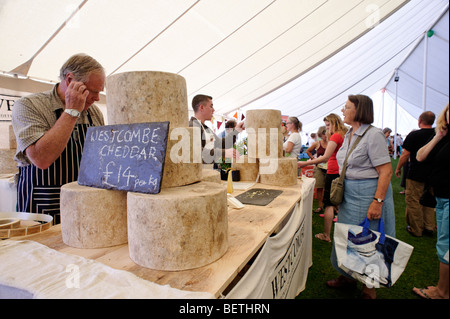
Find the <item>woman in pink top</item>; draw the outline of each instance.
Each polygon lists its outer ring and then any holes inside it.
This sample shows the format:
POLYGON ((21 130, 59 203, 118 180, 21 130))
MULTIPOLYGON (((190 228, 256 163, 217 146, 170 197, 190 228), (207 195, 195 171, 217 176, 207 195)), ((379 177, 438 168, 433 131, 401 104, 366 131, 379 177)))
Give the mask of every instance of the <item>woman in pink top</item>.
POLYGON ((336 158, 336 154, 342 145, 347 128, 345 127, 343 122, 339 116, 333 113, 323 118, 327 129, 328 143, 324 155, 318 158, 298 162, 298 168, 309 165, 327 162, 327 173, 325 183, 323 203, 325 208, 324 217, 324 232, 315 235, 316 238, 324 241, 331 242, 331 227, 335 208, 330 201, 330 195, 331 183, 335 178, 339 177, 339 167, 336 158))

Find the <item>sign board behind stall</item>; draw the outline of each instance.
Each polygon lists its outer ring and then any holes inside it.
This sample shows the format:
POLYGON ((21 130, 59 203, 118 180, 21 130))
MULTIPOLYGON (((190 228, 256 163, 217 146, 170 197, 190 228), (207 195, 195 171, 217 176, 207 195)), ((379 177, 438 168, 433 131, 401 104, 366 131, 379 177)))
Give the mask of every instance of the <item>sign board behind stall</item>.
POLYGON ((12 117, 12 108, 16 100, 20 98, 20 96, 7 94, 2 94, 4 93, 0 92, 0 121, 11 121, 12 117))
POLYGON ((127 124, 89 127, 87 131, 78 180, 80 185, 109 189, 155 194, 160 192, 162 178, 166 152, 169 122, 149 122, 145 123, 127 124))

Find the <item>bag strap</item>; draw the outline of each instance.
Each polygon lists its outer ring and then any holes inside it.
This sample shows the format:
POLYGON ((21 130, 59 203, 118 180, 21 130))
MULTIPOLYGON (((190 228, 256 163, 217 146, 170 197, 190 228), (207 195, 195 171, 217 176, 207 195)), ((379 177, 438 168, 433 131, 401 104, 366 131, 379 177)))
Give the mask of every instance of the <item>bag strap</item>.
MULTIPOLYGON (((378 243, 383 245, 385 241, 385 232, 384 221, 381 217, 379 220, 378 232, 380 233, 379 241, 380 242, 378 243)), ((370 232, 369 227, 370 221, 367 217, 358 225, 363 227, 363 231, 362 232, 363 236, 367 236, 370 232)))
POLYGON ((369 126, 369 127, 365 130, 363 134, 357 137, 351 148, 347 154, 347 155, 345 159, 341 173, 339 178, 343 181, 345 177, 345 174, 347 166, 347 161, 349 156, 353 151, 362 138, 366 133, 366 132, 374 126, 370 125, 369 126))

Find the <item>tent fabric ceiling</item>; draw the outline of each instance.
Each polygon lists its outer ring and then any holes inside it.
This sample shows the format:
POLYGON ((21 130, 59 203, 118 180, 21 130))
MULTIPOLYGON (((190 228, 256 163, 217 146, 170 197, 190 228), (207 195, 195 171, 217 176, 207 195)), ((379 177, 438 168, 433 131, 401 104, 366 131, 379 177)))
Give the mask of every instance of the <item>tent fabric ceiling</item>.
MULTIPOLYGON (((389 95, 386 104, 385 116, 394 117, 393 109, 386 109, 395 95, 392 76, 396 67, 400 70, 399 95, 398 102, 411 117, 417 119, 421 112, 423 65, 423 44, 418 45, 431 26, 436 34, 427 40, 429 48, 427 109, 431 109, 437 114, 448 102, 448 83, 449 79, 448 66, 449 51, 448 34, 448 0, 443 1, 437 0, 430 1, 412 0, 383 22, 359 39, 323 63, 277 90, 245 106, 242 110, 265 108, 282 108, 284 115, 297 116, 303 123, 303 132, 315 132, 323 123, 322 119, 330 113, 341 114, 341 109, 350 94, 365 94, 371 96, 385 87, 389 95), (431 25, 441 17, 437 25, 431 25)), ((402 127, 401 134, 406 134, 417 127, 417 121, 410 121, 410 127, 402 127)), ((376 119, 379 125, 383 125, 383 119, 376 119)), ((375 118, 383 113, 379 111, 375 118)))
MULTIPOLYGON (((105 66, 108 75, 121 72, 149 70, 177 73, 186 78, 189 97, 201 93, 212 95, 217 113, 226 113, 246 105, 298 77, 335 54, 362 36, 408 2, 407 0, 243 0, 173 0, 169 1, 155 0, 33 0, 0 0, 0 43, 8 44, 1 50, 0 71, 7 75, 11 72, 37 79, 56 82, 59 68, 68 57, 75 53, 84 52, 93 56, 105 66)), ((279 109, 281 104, 272 104, 279 109)), ((335 74, 339 78, 343 75, 335 74)))

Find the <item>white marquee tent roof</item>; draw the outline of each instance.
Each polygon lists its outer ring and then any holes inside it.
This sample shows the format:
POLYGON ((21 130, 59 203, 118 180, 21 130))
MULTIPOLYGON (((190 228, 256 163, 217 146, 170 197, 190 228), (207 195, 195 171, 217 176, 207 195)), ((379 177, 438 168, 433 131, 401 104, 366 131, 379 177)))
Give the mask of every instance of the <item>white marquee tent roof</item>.
MULTIPOLYGON (((0 79, 12 74, 39 80, 56 82, 60 66, 72 54, 82 52, 92 55, 104 65, 108 75, 125 71, 150 70, 176 73, 186 77, 189 99, 199 93, 212 95, 217 113, 224 114, 237 110, 244 111, 249 108, 281 108, 283 115, 298 115, 304 124, 310 124, 340 107, 349 93, 364 93, 371 95, 388 83, 394 69, 399 66, 427 28, 442 15, 449 0, 264 0, 41 0, 0 0, 0 75, 0 79)), ((436 39, 446 39, 446 62, 448 67, 448 28, 446 38, 437 31, 429 41, 430 45, 436 39)), ((433 86, 437 81, 430 76, 428 85, 433 86)), ((448 70, 446 77, 448 101, 448 70)), ((387 85, 388 93, 392 94, 391 86, 387 85)), ((400 72, 401 81, 406 77, 400 72)))
POLYGON ((312 70, 275 91, 247 105, 244 109, 267 108, 282 104, 285 114, 298 117, 304 123, 303 132, 313 132, 323 124, 322 119, 329 113, 341 114, 341 109, 349 94, 366 94, 373 98, 375 106, 375 125, 379 127, 390 127, 394 132, 395 126, 395 102, 396 92, 394 72, 398 69, 399 80, 398 85, 398 132, 404 135, 417 128, 417 119, 424 110, 432 110, 437 116, 448 102, 449 92, 449 23, 448 0, 443 1, 435 0, 429 1, 413 0, 364 36, 312 70), (427 102, 424 109, 422 102, 423 83, 424 45, 425 35, 429 29, 434 29, 434 35, 428 39, 427 84, 427 102), (387 89, 384 98, 381 92, 383 88, 387 89))
POLYGON ((413 50, 398 68, 398 72, 392 75, 386 87, 388 93, 392 96, 396 96, 395 75, 399 76, 398 87, 398 98, 399 102, 410 114, 416 118, 425 110, 431 110, 438 114, 449 101, 449 21, 448 0, 447 2, 447 10, 437 22, 437 23, 429 28, 434 32, 432 34, 419 37, 419 41, 416 45, 413 50), (425 78, 426 86, 425 98, 424 95, 424 63, 425 47, 427 47, 426 76, 425 78))

